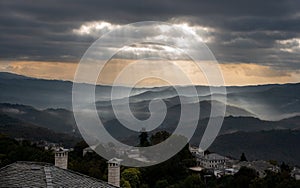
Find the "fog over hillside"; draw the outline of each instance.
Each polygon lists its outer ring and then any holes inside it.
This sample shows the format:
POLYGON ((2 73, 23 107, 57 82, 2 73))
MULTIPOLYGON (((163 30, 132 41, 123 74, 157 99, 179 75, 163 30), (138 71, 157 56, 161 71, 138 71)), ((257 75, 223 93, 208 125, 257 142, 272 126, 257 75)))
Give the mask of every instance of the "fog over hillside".
MULTIPOLYGON (((273 121, 295 116, 300 115, 300 84, 285 84, 281 85, 267 85, 235 87, 226 87, 227 93, 227 116, 250 116, 257 117, 264 120, 269 120, 273 121)), ((39 109, 56 108, 63 108, 68 110, 72 110, 72 82, 67 81, 35 79, 9 73, 0 72, 0 90, 1 88, 0 99, 0 103, 25 104, 39 109)), ((133 114, 147 114, 147 104, 154 99, 162 99, 168 104, 170 108, 176 108, 176 105, 180 103, 176 90, 172 87, 164 87, 142 88, 136 88, 132 89, 125 87, 119 87, 118 89, 126 91, 131 90, 131 95, 129 101, 132 106, 139 106, 139 111, 133 114)), ((104 117, 108 113, 111 106, 111 86, 96 85, 95 94, 98 110, 102 112, 103 118, 111 119, 111 117, 104 117)), ((209 87, 203 86, 196 86, 197 96, 180 96, 183 101, 180 102, 183 104, 196 103, 202 104, 209 103, 213 94, 215 100, 222 99, 223 95, 216 93, 211 94, 209 87)), ((126 96, 120 95, 119 99, 115 99, 115 103, 119 105, 126 103, 126 96)), ((90 88, 94 86, 82 83, 82 87, 90 88)), ((181 86, 186 89, 193 86, 181 86)), ((83 106, 86 101, 82 99, 83 106)), ((203 114, 208 113, 204 109, 203 114)), ((202 116, 207 117, 207 114, 202 116)))

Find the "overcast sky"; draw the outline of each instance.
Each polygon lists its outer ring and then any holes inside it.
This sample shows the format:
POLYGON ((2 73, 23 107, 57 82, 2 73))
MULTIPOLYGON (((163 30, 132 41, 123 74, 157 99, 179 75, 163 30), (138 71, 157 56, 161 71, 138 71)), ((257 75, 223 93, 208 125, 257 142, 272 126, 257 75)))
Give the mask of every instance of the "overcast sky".
POLYGON ((162 0, 158 1, 124 0, 94 0, 90 1, 84 0, 44 0, 38 1, 28 0, 24 1, 8 0, 0 0, 0 71, 8 71, 38 77, 62 79, 71 79, 76 68, 76 64, 90 45, 105 33, 126 24, 141 21, 162 21, 184 26, 196 32, 213 52, 216 58, 221 64, 226 83, 230 85, 299 82, 300 68, 300 0, 274 0, 270 1, 254 0, 250 1, 236 0, 212 0, 208 1, 196 0, 162 0), (238 82, 236 77, 240 77, 238 82))

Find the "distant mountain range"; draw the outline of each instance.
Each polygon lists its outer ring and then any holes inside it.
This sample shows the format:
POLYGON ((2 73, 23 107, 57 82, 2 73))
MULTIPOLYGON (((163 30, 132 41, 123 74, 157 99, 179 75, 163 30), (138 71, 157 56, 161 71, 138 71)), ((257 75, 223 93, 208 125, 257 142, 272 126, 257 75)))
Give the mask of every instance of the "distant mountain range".
MULTIPOLYGON (((296 84, 270 85, 235 87, 227 87, 227 108, 228 106, 227 116, 248 116, 257 117, 261 119, 273 121, 295 116, 300 115, 300 83, 296 84)), ((39 109, 56 108, 63 108, 68 110, 72 110, 72 82, 68 81, 50 80, 31 78, 4 72, 0 72, 0 103, 22 104, 32 106, 39 109)), ((133 106, 139 106, 142 110, 133 113, 147 115, 147 110, 145 105, 152 99, 163 99, 173 105, 178 104, 178 96, 174 87, 156 87, 152 88, 136 88, 132 90, 130 100, 133 106)), ((111 90, 110 86, 97 85, 96 88, 96 97, 98 110, 109 111, 111 90)), ((198 96, 180 96, 185 98, 186 103, 203 102, 204 107, 205 100, 208 104, 211 99, 209 87, 203 86, 196 86, 198 96)), ((117 102, 121 105, 123 100, 121 96, 117 102)), ((207 116, 208 112, 203 110, 203 117, 207 116)), ((112 119, 109 115, 102 118, 112 119)), ((85 87, 93 87, 84 83, 85 87)), ((130 88, 123 87, 124 91, 130 88)), ((215 94, 216 100, 218 100, 218 95, 215 94)), ((192 86, 181 86, 187 88, 192 86)))
MULTIPOLYGON (((300 84, 288 84, 274 85, 247 86, 241 87, 227 87, 227 110, 223 125, 218 137, 210 149, 219 153, 232 156, 238 158, 243 151, 249 159, 271 159, 282 160, 300 165, 299 143, 300 133, 300 84)), ((66 81, 37 79, 13 74, 0 72, 0 131, 13 137, 20 137, 37 140, 42 139, 57 142, 62 142, 70 145, 81 138, 77 128, 72 111, 72 82, 66 81)), ((199 122, 196 131, 190 142, 197 145, 200 141, 207 124, 210 115, 212 102, 217 105, 217 113, 213 118, 218 118, 219 111, 218 107, 223 105, 220 99, 222 95, 214 93, 215 101, 211 100, 209 87, 203 86, 196 86, 197 96, 188 95, 179 97, 174 88, 170 87, 138 88, 133 89, 129 98, 131 112, 139 119, 147 119, 150 115, 148 106, 151 100, 162 99, 165 103, 168 111, 164 121, 155 131, 164 130, 173 132, 177 125, 183 105, 200 104, 199 122)), ((139 134, 124 127, 116 118, 112 110, 111 87, 98 85, 96 89, 96 105, 98 113, 106 128, 112 135, 126 143, 136 144, 139 134)), ((117 107, 123 107, 129 99, 121 96, 113 101, 117 107)), ((161 113, 162 109, 158 108, 154 113, 161 113)), ((189 128, 189 121, 183 123, 189 128)), ((118 89, 129 90, 125 86, 118 89)), ((92 87, 91 85, 82 84, 86 87, 92 87)), ((187 88, 192 86, 181 86, 187 88)))

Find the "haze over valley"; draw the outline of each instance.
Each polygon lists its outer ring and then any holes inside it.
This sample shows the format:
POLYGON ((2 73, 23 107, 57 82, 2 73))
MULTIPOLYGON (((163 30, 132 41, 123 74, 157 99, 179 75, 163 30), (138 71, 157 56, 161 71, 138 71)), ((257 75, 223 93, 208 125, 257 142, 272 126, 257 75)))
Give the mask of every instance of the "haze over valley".
MULTIPOLYGON (((237 157, 241 151, 248 152, 251 159, 261 158, 266 159, 273 157, 274 159, 288 161, 299 165, 300 153, 296 152, 293 156, 280 154, 285 150, 291 151, 283 144, 287 143, 299 150, 295 144, 298 140, 293 140, 293 135, 298 135, 300 131, 300 97, 300 84, 286 84, 278 85, 268 85, 233 87, 227 87, 227 98, 225 118, 219 136, 211 147, 216 152, 237 157), (254 147, 258 144, 274 148, 271 155, 266 149, 254 147), (276 137, 282 137, 283 140, 292 140, 273 143, 276 137), (267 135, 268 139, 261 140, 260 135, 267 135), (241 144, 248 141, 250 145, 241 144)), ((16 137, 22 137, 35 140, 42 139, 53 141, 57 138, 62 142, 70 144, 80 140, 81 136, 77 128, 72 111, 72 82, 67 81, 36 79, 9 73, 0 73, 0 86, 1 90, 0 97, 0 128, 3 133, 16 137), (32 135, 37 129, 41 133, 32 135)), ((154 132, 165 130, 169 132, 173 132, 178 122, 182 105, 199 104, 200 108, 199 121, 196 131, 190 142, 192 144, 199 144, 210 115, 212 102, 218 106, 222 104, 219 100, 212 101, 209 88, 205 86, 196 86, 198 96, 177 96, 175 89, 171 87, 134 88, 129 99, 131 110, 135 117, 141 120, 149 118, 150 114, 148 106, 150 101, 160 99, 165 102, 167 109, 166 118, 154 132)), ((106 128, 112 135, 125 143, 135 144, 139 133, 130 130, 123 126, 116 118, 113 112, 110 98, 111 86, 97 85, 96 90, 96 105, 99 116, 106 128)), ((118 108, 126 104, 126 98, 122 97, 113 102, 118 108)), ((213 118, 219 118, 218 111, 213 118)), ((214 92, 215 99, 218 99, 218 94, 214 92)), ((184 125, 189 128, 189 120, 184 125)), ((119 89, 129 90, 125 86, 119 89)), ((160 109, 156 109, 155 113, 160 113, 160 109)), ((85 87, 93 87, 84 83, 85 87)))

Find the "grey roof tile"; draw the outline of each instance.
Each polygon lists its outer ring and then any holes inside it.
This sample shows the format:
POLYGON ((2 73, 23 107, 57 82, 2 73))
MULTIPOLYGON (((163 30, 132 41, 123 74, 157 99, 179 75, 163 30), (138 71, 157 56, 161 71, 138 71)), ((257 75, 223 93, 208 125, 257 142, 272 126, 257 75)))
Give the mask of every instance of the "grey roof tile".
POLYGON ((56 167, 51 164, 46 163, 28 162, 17 162, 6 166, 0 169, 0 187, 45 187, 49 188, 64 187, 83 187, 112 188, 115 186, 110 185, 106 182, 69 170, 67 170, 56 167))

